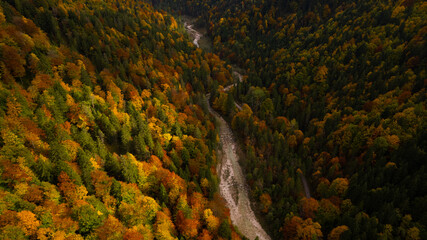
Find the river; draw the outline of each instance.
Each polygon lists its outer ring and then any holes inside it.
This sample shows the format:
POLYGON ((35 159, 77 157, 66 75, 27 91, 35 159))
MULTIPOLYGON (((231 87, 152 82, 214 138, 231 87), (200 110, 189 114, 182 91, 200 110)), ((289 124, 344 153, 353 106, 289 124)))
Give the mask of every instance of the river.
POLYGON ((183 23, 186 30, 193 39, 193 44, 199 47, 199 43, 198 43, 202 35, 202 34, 198 32, 198 31, 194 29, 194 25, 192 23, 188 23, 187 21, 183 23))
MULTIPOLYGON (((220 181, 219 185, 220 193, 225 200, 227 206, 230 210, 230 215, 232 222, 245 237, 252 240, 258 237, 261 240, 271 240, 270 236, 265 231, 257 219, 251 207, 251 203, 248 192, 248 189, 243 172, 239 163, 239 158, 236 152, 238 145, 228 124, 217 112, 213 110, 209 103, 208 104, 209 112, 217 119, 219 130, 220 143, 222 148, 222 159, 217 168, 219 173, 220 181)), ((187 20, 183 23, 186 29, 192 39, 194 44, 199 48, 199 40, 203 37, 202 33, 195 29, 193 23, 187 20)), ((232 74, 237 77, 238 81, 244 80, 241 74, 234 70, 232 74)), ((235 83, 223 89, 227 91, 237 83, 235 83)), ((237 108, 241 109, 240 105, 236 104, 237 108)))

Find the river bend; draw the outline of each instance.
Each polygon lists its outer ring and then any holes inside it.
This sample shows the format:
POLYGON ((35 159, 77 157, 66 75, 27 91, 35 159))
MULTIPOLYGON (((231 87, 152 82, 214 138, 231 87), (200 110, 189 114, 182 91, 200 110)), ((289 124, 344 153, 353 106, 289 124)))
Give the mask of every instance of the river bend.
MULTIPOLYGON (((231 130, 227 123, 217 112, 213 110, 209 103, 208 104, 209 112, 216 118, 218 122, 220 142, 222 149, 222 159, 217 167, 218 169, 220 181, 219 185, 220 193, 225 200, 227 206, 230 210, 230 215, 232 222, 244 236, 252 240, 257 237, 261 240, 269 240, 271 239, 262 227, 255 215, 251 207, 250 199, 248 194, 248 190, 243 172, 239 163, 239 158, 236 151, 238 146, 231 130)), ((203 35, 193 27, 192 22, 185 22, 184 26, 192 39, 194 44, 199 48, 199 41, 203 35)), ((233 71, 233 74, 237 76, 238 80, 242 82, 242 77, 237 71, 233 71)), ((232 84, 224 88, 226 91, 236 84, 232 84)), ((237 108, 241 109, 240 105, 236 105, 237 108)))

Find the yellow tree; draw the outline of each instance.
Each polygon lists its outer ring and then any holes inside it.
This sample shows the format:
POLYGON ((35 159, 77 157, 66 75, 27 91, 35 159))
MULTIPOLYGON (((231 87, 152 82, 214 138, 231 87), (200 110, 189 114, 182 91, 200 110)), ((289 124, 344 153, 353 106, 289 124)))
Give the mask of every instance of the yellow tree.
POLYGON ((337 179, 333 180, 330 186, 330 192, 334 195, 343 196, 347 190, 349 185, 349 183, 348 179, 344 178, 335 178, 337 179))
POLYGON ((285 221, 284 225, 281 230, 285 239, 293 240, 300 239, 312 240, 313 239, 321 239, 323 235, 321 231, 321 225, 317 222, 313 222, 311 218, 304 220, 297 216, 291 216, 293 217, 288 217, 285 221))
POLYGON ((161 211, 160 210, 157 214, 156 218, 156 222, 154 226, 156 239, 161 240, 173 240, 178 239, 173 236, 176 235, 175 228, 171 219, 167 214, 161 211))
POLYGON ((262 212, 267 213, 268 213, 270 207, 272 203, 272 201, 270 195, 268 193, 264 193, 259 197, 262 207, 262 212))
POLYGON ((315 76, 314 80, 317 82, 325 82, 328 72, 328 70, 326 66, 320 66, 319 65, 318 70, 315 76))
POLYGON ((208 209, 204 210, 204 219, 206 223, 208 230, 212 232, 216 232, 219 226, 220 221, 219 220, 218 218, 214 216, 212 211, 211 209, 208 209))
POLYGON ((27 236, 30 236, 35 234, 37 230, 40 225, 40 221, 38 220, 37 219, 34 213, 30 212, 30 211, 25 210, 17 213, 17 218, 19 219, 19 223, 18 224, 24 231, 27 236))

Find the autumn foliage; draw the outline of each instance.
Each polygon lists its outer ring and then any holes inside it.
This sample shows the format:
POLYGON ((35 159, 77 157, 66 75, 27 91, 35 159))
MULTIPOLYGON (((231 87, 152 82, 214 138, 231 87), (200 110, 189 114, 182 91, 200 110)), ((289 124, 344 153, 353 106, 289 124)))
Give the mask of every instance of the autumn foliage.
MULTIPOLYGON (((166 9, 174 9, 198 17, 200 25, 205 26, 213 44, 213 52, 230 61, 243 76, 244 81, 227 90, 222 86, 215 86, 211 94, 211 106, 226 117, 243 146, 244 157, 242 162, 251 191, 259 209, 268 213, 263 216, 274 239, 286 238, 287 231, 279 231, 285 221, 292 226, 298 221, 291 219, 290 214, 305 220, 309 218, 321 225, 323 238, 362 239, 410 238, 419 239, 427 238, 426 208, 419 205, 426 200, 423 181, 426 169, 425 118, 426 56, 425 52, 427 5, 425 1, 308 1, 233 1, 158 0, 155 4, 166 9), (306 195, 301 175, 307 179, 311 198, 306 195), (269 194, 272 203, 267 212, 265 194, 269 194), (408 222, 404 219, 406 213, 414 217, 408 222)), ((288 227, 289 231, 297 227, 288 227)))
POLYGON ((0 5, 0 189, 0 239, 174 239, 191 238, 216 239, 219 222, 228 219, 223 202, 214 213, 208 208, 217 193, 217 177, 215 172, 217 137, 211 117, 203 110, 200 96, 212 85, 219 81, 224 84, 230 81, 230 74, 224 62, 215 55, 196 50, 176 20, 166 12, 154 10, 150 4, 137 1, 32 1, 21 0, 17 1, 2 1, 0 5), (209 69, 217 69, 213 74, 209 69))

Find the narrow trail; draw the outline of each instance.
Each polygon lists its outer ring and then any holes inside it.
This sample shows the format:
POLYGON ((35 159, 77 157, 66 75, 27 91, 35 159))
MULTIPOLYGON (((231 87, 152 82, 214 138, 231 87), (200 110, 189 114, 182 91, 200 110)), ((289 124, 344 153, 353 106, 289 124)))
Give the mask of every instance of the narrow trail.
MULTIPOLYGON (((233 70, 232 73, 235 77, 236 76, 239 82, 243 82, 243 77, 240 73, 235 70, 233 70)), ((231 84, 223 89, 225 90, 223 91, 227 92, 233 87, 237 86, 237 83, 233 83, 235 84, 231 84)), ((240 110, 242 110, 242 109, 241 105, 236 102, 234 102, 235 106, 240 110)))
POLYGON ((304 175, 302 174, 300 174, 300 175, 302 181, 305 194, 306 198, 311 198, 310 190, 308 184, 308 183, 304 175))
MULTIPOLYGON (((221 163, 217 167, 219 173, 220 181, 219 187, 220 189, 220 193, 225 200, 227 206, 230 210, 230 215, 232 222, 244 236, 251 240, 258 238, 261 240, 271 240, 270 236, 265 231, 257 219, 251 207, 251 202, 249 197, 248 190, 243 173, 239 163, 239 158, 236 151, 238 146, 235 140, 232 132, 226 121, 215 111, 212 108, 208 102, 208 105, 209 112, 216 118, 219 124, 219 130, 220 142, 223 154, 221 163)), ((198 42, 203 35, 192 27, 194 26, 185 22, 184 25, 187 31, 192 38, 195 45, 199 48, 199 43, 198 42)), ((233 73, 241 83, 244 77, 236 71, 233 71, 233 73)), ((226 92, 238 83, 234 83, 224 88, 226 92)), ((236 107, 241 110, 241 106, 236 103, 236 107)))

